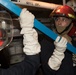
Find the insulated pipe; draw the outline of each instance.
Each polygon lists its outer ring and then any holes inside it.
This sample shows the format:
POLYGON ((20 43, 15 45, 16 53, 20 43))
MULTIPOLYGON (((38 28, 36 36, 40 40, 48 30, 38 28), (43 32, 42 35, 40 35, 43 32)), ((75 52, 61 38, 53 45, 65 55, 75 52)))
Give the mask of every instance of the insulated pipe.
POLYGON ((15 2, 17 1, 11 1, 14 3, 20 5, 30 6, 35 7, 48 9, 54 9, 58 7, 59 6, 61 5, 58 4, 50 3, 38 1, 33 1, 25 0, 21 0, 19 1, 15 2))

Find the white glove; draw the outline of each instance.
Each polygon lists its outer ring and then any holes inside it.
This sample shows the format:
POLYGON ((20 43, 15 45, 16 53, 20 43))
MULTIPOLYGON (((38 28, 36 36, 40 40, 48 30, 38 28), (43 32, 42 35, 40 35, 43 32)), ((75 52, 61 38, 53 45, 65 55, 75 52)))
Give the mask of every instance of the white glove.
POLYGON ((38 40, 38 35, 35 29, 33 28, 34 24, 34 18, 35 18, 33 14, 31 13, 26 9, 22 9, 22 11, 20 15, 20 23, 22 30, 21 29, 21 34, 24 34, 23 45, 24 45, 23 52, 24 50, 25 54, 30 55, 34 55, 39 53, 40 52, 40 48, 41 48, 39 43, 38 40))
POLYGON ((35 16, 25 8, 23 9, 22 10, 20 14, 20 18, 19 16, 20 21, 19 19, 21 26, 21 28, 26 28, 24 27, 28 28, 32 28, 34 25, 34 20, 35 16))
POLYGON ((58 70, 59 69, 63 59, 64 59, 64 53, 66 49, 67 45, 67 41, 66 38, 62 37, 61 40, 59 36, 58 36, 55 41, 54 44, 55 44, 55 48, 53 54, 49 59, 48 64, 49 65, 51 69, 56 70, 58 70))

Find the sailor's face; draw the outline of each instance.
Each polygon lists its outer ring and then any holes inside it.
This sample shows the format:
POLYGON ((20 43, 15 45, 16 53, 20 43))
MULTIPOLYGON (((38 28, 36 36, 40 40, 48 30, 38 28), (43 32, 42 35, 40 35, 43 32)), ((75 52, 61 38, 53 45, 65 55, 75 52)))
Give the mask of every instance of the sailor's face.
POLYGON ((69 26, 72 21, 72 20, 65 17, 56 17, 55 20, 55 26, 58 33, 59 33, 63 32, 66 28, 67 27, 69 26))
POLYGON ((65 17, 57 17, 55 20, 55 25, 58 26, 62 27, 66 27, 71 23, 71 19, 69 19, 65 17))

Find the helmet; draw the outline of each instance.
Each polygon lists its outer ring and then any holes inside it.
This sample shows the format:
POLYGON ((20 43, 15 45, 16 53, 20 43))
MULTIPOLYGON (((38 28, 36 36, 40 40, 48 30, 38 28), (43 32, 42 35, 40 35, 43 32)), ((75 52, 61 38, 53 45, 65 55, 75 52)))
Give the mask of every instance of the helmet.
POLYGON ((61 16, 73 19, 74 21, 76 18, 74 11, 70 6, 64 5, 62 6, 60 6, 55 9, 55 10, 49 15, 53 17, 60 16, 61 16))
POLYGON ((0 11, 0 50, 1 50, 5 47, 9 45, 13 38, 13 24, 12 19, 9 13, 5 11, 0 11))

